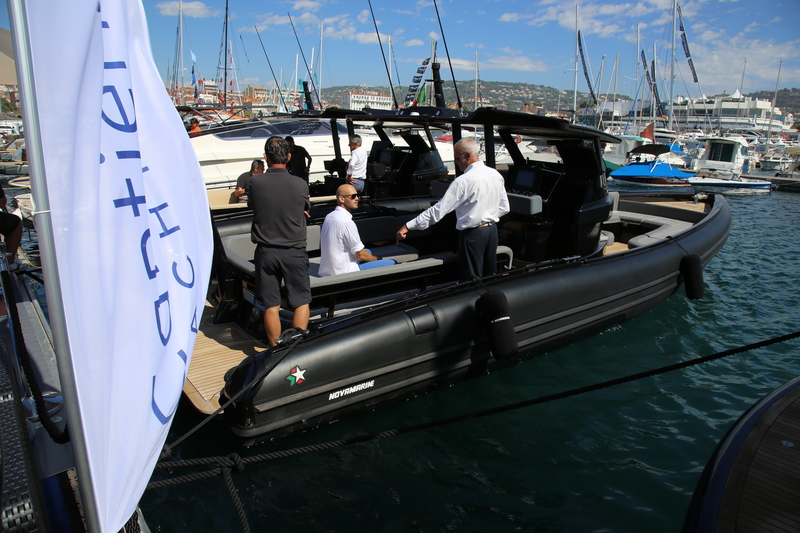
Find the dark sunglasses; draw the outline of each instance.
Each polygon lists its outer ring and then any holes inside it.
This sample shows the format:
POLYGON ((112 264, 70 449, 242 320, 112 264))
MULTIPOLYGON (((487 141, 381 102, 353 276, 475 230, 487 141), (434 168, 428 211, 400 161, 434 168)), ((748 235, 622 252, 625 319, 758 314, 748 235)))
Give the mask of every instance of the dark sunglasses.
POLYGON ((358 198, 360 196, 357 192, 356 194, 346 195, 342 195, 343 198, 347 198, 354 199, 358 198))

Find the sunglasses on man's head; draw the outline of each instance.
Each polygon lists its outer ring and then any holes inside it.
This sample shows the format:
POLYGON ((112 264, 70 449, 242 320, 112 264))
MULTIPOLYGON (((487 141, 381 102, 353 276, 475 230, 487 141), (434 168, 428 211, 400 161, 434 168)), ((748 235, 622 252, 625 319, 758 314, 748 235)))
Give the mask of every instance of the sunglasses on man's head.
POLYGON ((343 198, 346 198, 355 199, 359 197, 359 194, 357 193, 349 195, 342 195, 343 198))

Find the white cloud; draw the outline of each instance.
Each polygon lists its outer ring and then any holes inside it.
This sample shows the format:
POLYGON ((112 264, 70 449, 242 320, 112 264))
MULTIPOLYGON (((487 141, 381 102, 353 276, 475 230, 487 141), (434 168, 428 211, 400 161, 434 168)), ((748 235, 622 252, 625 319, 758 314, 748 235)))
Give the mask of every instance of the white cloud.
POLYGON ((509 47, 505 47, 503 48, 499 48, 498 50, 506 54, 513 55, 517 55, 522 53, 522 50, 514 50, 509 47))
POLYGON ((522 17, 523 16, 518 13, 504 13, 504 14, 500 16, 499 21, 504 22, 515 22, 521 19, 522 17))
POLYGON ((359 14, 357 18, 358 22, 362 23, 363 24, 370 22, 371 22, 370 10, 362 10, 359 14))
POLYGON ((410 40, 405 42, 403 46, 421 46, 425 44, 422 40, 418 39, 412 39, 410 40))
POLYGON ((313 0, 296 0, 292 7, 293 10, 298 10, 309 11, 314 12, 319 10, 322 5, 321 2, 313 0))
MULTIPOLYGON (((221 10, 212 9, 202 2, 198 1, 192 2, 183 2, 183 15, 187 17, 196 18, 205 18, 218 16, 221 14, 221 10)), ((157 4, 156 7, 161 15, 170 16, 177 16, 179 13, 179 7, 180 3, 177 1, 169 1, 157 4)))
POLYGON ((431 31, 428 35, 429 38, 435 40, 440 40, 440 36, 435 31, 431 31))

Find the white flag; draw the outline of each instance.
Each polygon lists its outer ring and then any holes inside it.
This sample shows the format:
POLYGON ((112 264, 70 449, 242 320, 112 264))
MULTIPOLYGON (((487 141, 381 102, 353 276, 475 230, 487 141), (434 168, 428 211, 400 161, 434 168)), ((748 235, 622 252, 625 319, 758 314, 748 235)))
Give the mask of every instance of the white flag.
POLYGON ((139 0, 73 0, 69 2, 30 2, 27 7, 42 143, 65 316, 97 510, 102 531, 117 532, 132 515, 144 491, 165 440, 182 389, 203 308, 211 264, 212 241, 208 204, 200 168, 183 126, 153 63, 144 11, 139 0))

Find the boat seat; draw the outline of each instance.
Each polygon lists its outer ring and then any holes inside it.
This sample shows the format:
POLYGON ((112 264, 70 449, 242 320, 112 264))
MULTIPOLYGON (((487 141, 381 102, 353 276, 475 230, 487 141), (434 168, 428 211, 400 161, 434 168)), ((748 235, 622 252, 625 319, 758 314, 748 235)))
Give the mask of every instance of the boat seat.
POLYGON ((381 216, 363 219, 358 219, 354 221, 358 229, 361 240, 373 255, 394 260, 400 263, 417 260, 420 254, 417 249, 405 243, 396 243, 396 232, 404 225, 400 218, 392 216, 381 216))
POLYGON ((694 226, 692 222, 670 219, 646 214, 625 212, 618 212, 622 221, 631 224, 637 224, 645 228, 651 228, 650 231, 632 238, 628 240, 628 248, 634 248, 643 246, 660 241, 668 237, 673 236, 694 226))
POLYGON ((608 193, 612 198, 612 208, 609 217, 606 221, 607 224, 620 223, 620 218, 618 213, 619 207, 620 195, 618 191, 612 191, 608 193))
POLYGON ((542 212, 542 197, 538 195, 527 195, 512 193, 506 193, 509 201, 510 212, 525 215, 534 215, 542 212))

